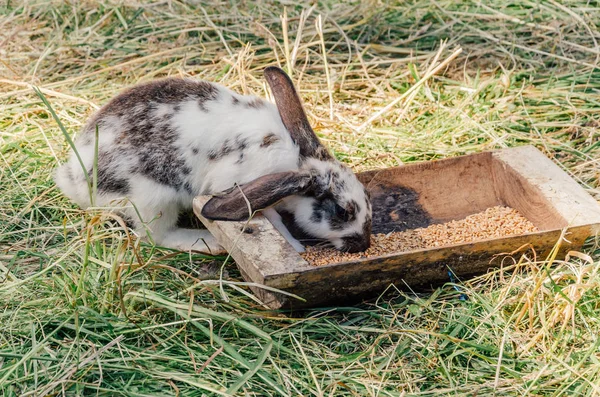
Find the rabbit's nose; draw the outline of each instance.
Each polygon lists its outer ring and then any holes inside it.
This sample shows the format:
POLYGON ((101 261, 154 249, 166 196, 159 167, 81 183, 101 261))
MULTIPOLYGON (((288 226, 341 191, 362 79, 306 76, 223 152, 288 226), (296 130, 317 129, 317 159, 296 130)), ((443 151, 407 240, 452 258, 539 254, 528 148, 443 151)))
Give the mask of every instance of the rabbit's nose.
POLYGON ((342 237, 343 243, 341 250, 345 252, 353 253, 360 252, 364 251, 370 247, 370 234, 366 234, 362 235, 362 234, 355 233, 348 236, 342 237))

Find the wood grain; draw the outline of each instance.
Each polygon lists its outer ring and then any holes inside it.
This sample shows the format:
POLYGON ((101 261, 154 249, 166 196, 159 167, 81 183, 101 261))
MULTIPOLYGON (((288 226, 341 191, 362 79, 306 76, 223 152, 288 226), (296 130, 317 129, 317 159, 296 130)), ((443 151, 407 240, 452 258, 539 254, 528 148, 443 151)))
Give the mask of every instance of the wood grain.
POLYGON ((600 205, 582 187, 557 165, 532 146, 524 146, 516 148, 494 152, 493 157, 495 161, 494 175, 500 177, 504 176, 502 180, 497 182, 503 198, 507 205, 513 206, 520 211, 533 222, 538 222, 543 229, 550 229, 591 225, 590 234, 600 233, 600 205), (519 189, 514 188, 518 183, 519 189))
POLYGON ((386 169, 373 173, 363 180, 367 181, 366 185, 372 196, 384 194, 387 186, 392 185, 403 186, 419 193, 419 203, 432 219, 435 224, 463 218, 474 213, 480 212, 490 207, 502 204, 500 199, 496 194, 493 181, 490 177, 492 170, 492 154, 488 152, 474 155, 420 163, 405 166, 386 169))
POLYGON ((201 220, 237 262, 243 276, 247 280, 301 296, 305 301, 296 300, 280 294, 253 288, 256 294, 271 308, 302 308, 330 304, 348 304, 362 298, 375 295, 392 284, 400 288, 420 289, 433 287, 450 281, 448 274, 450 270, 459 278, 466 278, 483 273, 502 264, 502 258, 513 255, 516 259, 523 252, 512 252, 520 248, 529 250, 543 260, 557 243, 562 256, 569 250, 579 248, 588 236, 600 233, 600 204, 562 170, 535 148, 527 146, 361 173, 357 176, 368 188, 373 196, 385 195, 390 187, 402 187, 415 192, 418 202, 435 223, 462 218, 495 205, 508 205, 518 210, 539 228, 539 232, 484 241, 387 255, 379 257, 315 267, 304 261, 265 218, 258 216, 250 220, 253 233, 241 233, 244 222, 212 222, 202 218, 199 212, 209 197, 199 197, 194 200, 194 210, 201 220), (564 240, 559 239, 564 228, 568 229, 564 240))

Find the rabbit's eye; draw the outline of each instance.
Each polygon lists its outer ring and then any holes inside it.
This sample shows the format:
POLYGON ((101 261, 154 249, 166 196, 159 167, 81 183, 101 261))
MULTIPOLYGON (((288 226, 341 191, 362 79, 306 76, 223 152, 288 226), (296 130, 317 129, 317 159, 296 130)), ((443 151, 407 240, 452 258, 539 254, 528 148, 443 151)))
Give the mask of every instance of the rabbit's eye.
POLYGON ((335 207, 336 216, 346 222, 350 219, 351 214, 343 207, 339 206, 341 205, 336 204, 335 207))

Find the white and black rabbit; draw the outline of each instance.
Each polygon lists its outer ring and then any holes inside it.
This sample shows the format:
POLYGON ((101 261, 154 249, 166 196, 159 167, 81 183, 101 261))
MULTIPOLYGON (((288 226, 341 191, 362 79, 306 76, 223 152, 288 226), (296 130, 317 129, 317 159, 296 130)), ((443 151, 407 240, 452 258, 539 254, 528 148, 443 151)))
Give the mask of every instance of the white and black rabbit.
MULTIPOLYGON (((95 153, 95 132, 98 128, 97 187, 96 206, 108 206, 126 198, 130 204, 118 209, 132 224, 141 236, 149 234, 158 245, 179 249, 213 253, 223 250, 207 230, 177 228, 178 213, 190 208, 195 195, 215 195, 201 210, 204 217, 215 220, 243 220, 249 218, 248 201, 253 210, 261 210, 298 251, 304 247, 289 234, 276 211, 285 211, 293 215, 294 226, 315 238, 328 241, 339 250, 351 252, 363 251, 370 246, 371 220, 371 206, 368 193, 352 172, 333 157, 320 142, 310 126, 292 82, 280 68, 268 67, 264 72, 277 106, 256 97, 240 95, 218 84, 188 79, 170 78, 135 86, 117 96, 91 117, 75 144, 88 174, 92 175, 95 153)), ((56 183, 64 193, 82 208, 90 207, 90 196, 86 177, 76 156, 72 153, 70 159, 56 171, 56 183)))

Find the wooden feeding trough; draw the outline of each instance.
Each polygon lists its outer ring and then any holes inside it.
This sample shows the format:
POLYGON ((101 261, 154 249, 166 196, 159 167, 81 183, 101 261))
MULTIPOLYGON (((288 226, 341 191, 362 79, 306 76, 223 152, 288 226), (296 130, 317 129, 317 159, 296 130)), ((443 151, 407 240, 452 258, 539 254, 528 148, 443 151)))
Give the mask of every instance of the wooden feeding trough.
POLYGON ((194 212, 236 261, 243 276, 247 281, 284 291, 299 296, 302 300, 254 286, 254 293, 271 308, 297 308, 348 303, 379 292, 393 283, 400 287, 426 288, 449 281, 449 270, 462 279, 479 274, 500 265, 502 257, 522 248, 535 249, 538 256, 544 258, 558 242, 564 229, 566 233, 560 244, 561 253, 581 247, 587 237, 600 233, 600 205, 563 171, 534 147, 527 146, 360 173, 359 178, 371 193, 373 204, 373 232, 388 232, 400 227, 406 217, 390 215, 376 203, 403 195, 395 211, 403 211, 417 227, 460 219, 494 206, 503 205, 516 209, 537 227, 538 232, 386 255, 318 266, 311 265, 300 256, 264 217, 257 216, 248 222, 206 221, 199 212, 210 197, 201 195, 194 200, 194 212))

